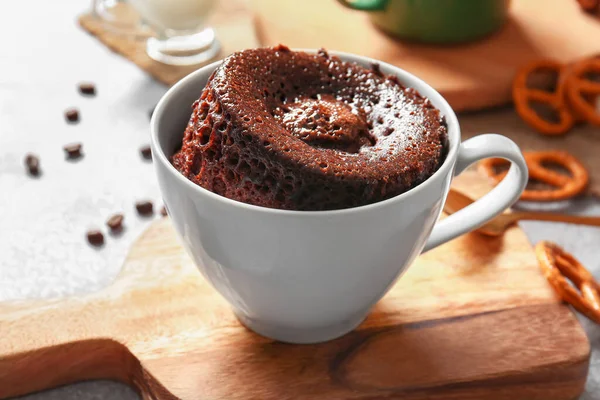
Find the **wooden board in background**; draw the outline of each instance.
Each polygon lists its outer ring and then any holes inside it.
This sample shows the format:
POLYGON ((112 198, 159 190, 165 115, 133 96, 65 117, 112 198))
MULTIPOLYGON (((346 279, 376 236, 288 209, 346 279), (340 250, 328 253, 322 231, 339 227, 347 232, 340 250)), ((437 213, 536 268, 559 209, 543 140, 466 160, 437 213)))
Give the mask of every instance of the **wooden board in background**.
MULTIPOLYGON (((0 303, 0 399, 85 379, 106 378, 121 380, 135 387, 147 400, 325 399, 329 400, 372 399, 570 400, 582 393, 587 375, 590 347, 585 333, 570 310, 557 300, 538 267, 535 255, 522 230, 513 227, 502 238, 490 239, 474 234, 465 235, 420 257, 359 328, 338 340, 316 345, 287 345, 263 338, 241 327, 222 298, 208 285, 180 246, 168 218, 154 223, 133 246, 119 277, 110 287, 87 296, 51 301, 0 303)), ((467 172, 458 179, 455 186, 475 196, 488 189, 474 174, 467 172)))
POLYGON ((486 39, 474 43, 457 46, 430 46, 404 43, 383 34, 370 23, 366 12, 350 10, 331 0, 282 1, 278 0, 251 0, 256 15, 257 31, 261 44, 266 45, 284 44, 296 48, 326 48, 330 50, 344 51, 374 58, 396 65, 417 75, 442 93, 457 111, 481 109, 510 102, 510 86, 517 68, 530 60, 550 57, 566 63, 580 57, 600 52, 600 18, 583 13, 575 0, 512 0, 512 17, 501 31, 486 39))

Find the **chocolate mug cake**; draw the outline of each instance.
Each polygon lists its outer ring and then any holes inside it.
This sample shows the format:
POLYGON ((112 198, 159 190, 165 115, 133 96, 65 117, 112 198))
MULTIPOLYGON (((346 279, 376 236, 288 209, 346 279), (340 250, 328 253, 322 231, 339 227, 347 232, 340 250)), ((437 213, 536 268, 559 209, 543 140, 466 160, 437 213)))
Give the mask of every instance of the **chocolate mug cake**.
POLYGON ((519 198, 528 180, 527 165, 516 143, 498 134, 482 134, 462 143, 458 118, 446 100, 429 85, 400 68, 384 63, 374 66, 372 59, 352 54, 312 51, 305 53, 280 48, 249 50, 197 69, 170 89, 158 104, 150 125, 153 158, 163 199, 181 241, 207 282, 224 297, 241 323, 254 332, 275 340, 293 343, 315 343, 334 339, 356 328, 418 255, 477 228, 502 212, 519 198), (452 179, 474 162, 497 157, 508 159, 512 164, 502 183, 475 203, 439 221, 452 179), (176 150, 184 130, 185 136, 181 150, 176 150), (194 102, 192 119, 187 108, 194 102), (326 210, 312 212, 295 210, 326 210))
POLYGON ((193 112, 185 131, 181 147, 171 159, 173 166, 193 182, 213 192, 231 199, 259 206, 292 210, 328 210, 355 207, 387 199, 411 189, 431 176, 443 163, 447 150, 447 127, 439 111, 414 89, 405 87, 393 76, 385 76, 374 63, 371 70, 329 55, 323 50, 315 54, 292 51, 284 46, 241 51, 226 58, 211 76, 199 99, 193 104, 193 112))

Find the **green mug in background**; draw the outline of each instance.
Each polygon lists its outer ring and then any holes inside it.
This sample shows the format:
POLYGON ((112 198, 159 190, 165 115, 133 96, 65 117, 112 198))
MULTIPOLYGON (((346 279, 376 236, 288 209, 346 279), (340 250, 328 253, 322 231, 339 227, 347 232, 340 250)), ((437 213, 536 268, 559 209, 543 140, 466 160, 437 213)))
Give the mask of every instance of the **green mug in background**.
POLYGON ((368 11, 371 19, 374 24, 384 31, 399 38, 428 43, 459 43, 481 38, 498 30, 506 21, 511 0, 337 0, 346 7, 358 10, 368 11))

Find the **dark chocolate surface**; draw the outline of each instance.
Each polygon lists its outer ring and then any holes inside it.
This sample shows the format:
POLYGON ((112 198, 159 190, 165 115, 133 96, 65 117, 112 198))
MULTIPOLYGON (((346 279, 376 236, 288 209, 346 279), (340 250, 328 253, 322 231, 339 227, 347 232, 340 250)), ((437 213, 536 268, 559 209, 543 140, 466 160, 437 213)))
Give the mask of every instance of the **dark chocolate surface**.
POLYGON ((399 194, 423 182, 437 170, 445 157, 447 137, 446 125, 438 110, 415 90, 403 87, 395 78, 383 76, 376 65, 370 69, 329 56, 325 51, 314 54, 291 51, 282 45, 277 47, 248 50, 231 55, 216 69, 193 108, 193 112, 183 138, 182 147, 172 158, 173 165, 187 178, 209 190, 232 199, 256 205, 283 209, 310 210, 342 209, 376 202, 399 194))

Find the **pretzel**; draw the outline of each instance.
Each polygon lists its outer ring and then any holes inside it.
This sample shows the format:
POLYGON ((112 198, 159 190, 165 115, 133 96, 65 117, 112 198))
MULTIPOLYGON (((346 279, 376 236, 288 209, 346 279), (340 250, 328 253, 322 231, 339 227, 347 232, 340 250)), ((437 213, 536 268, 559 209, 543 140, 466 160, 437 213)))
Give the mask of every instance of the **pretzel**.
MULTIPOLYGON (((534 201, 552 201, 568 199, 580 194, 586 187, 589 180, 589 176, 588 172, 582 163, 573 156, 566 152, 562 151, 539 151, 535 152, 527 152, 523 154, 529 170, 529 178, 546 183, 556 188, 548 190, 525 190, 520 197, 521 200, 534 201), (571 176, 558 173, 547 168, 542 164, 545 162, 549 162, 560 165, 569 171, 571 176)), ((479 168, 488 176, 498 183, 503 179, 507 172, 496 173, 495 167, 509 163, 506 160, 497 158, 485 159, 479 163, 479 168)))
POLYGON ((562 80, 561 84, 563 85, 563 98, 574 119, 574 125, 586 122, 585 118, 579 113, 575 110, 569 99, 567 95, 567 79, 571 73, 574 65, 574 63, 566 65, 561 75, 560 79, 562 80))
POLYGON ((577 0, 582 10, 592 13, 594 12, 599 8, 600 4, 600 0, 577 0))
POLYGON ((586 78, 586 74, 593 74, 600 75, 600 59, 596 58, 589 58, 576 63, 571 69, 566 79, 566 95, 568 102, 577 114, 590 123, 600 126, 600 114, 596 107, 596 100, 600 95, 600 82, 593 81, 586 78), (591 96, 593 100, 591 103, 586 99, 585 95, 591 96))
POLYGON ((571 255, 555 244, 547 241, 541 241, 536 245, 535 250, 539 264, 545 276, 556 292, 562 300, 571 305, 577 310, 596 323, 600 323, 600 286, 591 273, 576 259, 571 255), (573 287, 567 280, 567 279, 573 283, 573 287))
POLYGON ((564 97, 565 81, 564 76, 565 66, 555 61, 549 60, 539 60, 528 64, 521 68, 517 73, 513 82, 512 91, 512 95, 516 110, 520 117, 529 125, 540 133, 548 135, 562 135, 568 131, 573 127, 575 120, 564 97), (546 71, 556 72, 559 76, 555 90, 551 92, 536 88, 531 88, 527 87, 527 79, 532 73, 546 71), (530 105, 531 102, 536 102, 548 105, 557 113, 559 120, 558 122, 547 121, 538 114, 530 105))

